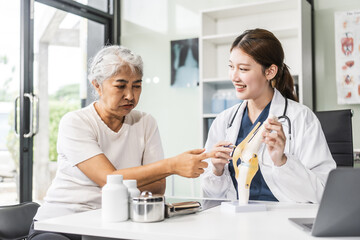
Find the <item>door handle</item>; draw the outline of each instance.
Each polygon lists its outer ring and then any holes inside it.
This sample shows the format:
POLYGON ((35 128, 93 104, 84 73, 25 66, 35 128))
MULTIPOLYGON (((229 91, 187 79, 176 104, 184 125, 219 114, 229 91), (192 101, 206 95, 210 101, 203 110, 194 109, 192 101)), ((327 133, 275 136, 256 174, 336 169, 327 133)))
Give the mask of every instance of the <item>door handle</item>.
POLYGON ((29 93, 24 93, 24 97, 27 97, 29 99, 30 103, 30 118, 29 131, 28 133, 24 133, 24 138, 29 138, 33 136, 33 96, 29 93))
MULTIPOLYGON (((29 138, 34 136, 38 133, 39 129, 39 98, 35 95, 28 93, 24 93, 24 97, 29 99, 30 103, 30 118, 29 131, 28 133, 24 133, 24 138, 29 138), (35 105, 36 111, 36 117, 35 115, 36 120, 35 131, 34 130, 34 103, 36 106, 35 105)), ((18 115, 17 117, 18 105, 18 101, 20 98, 20 96, 17 96, 15 100, 15 111, 14 130, 16 135, 19 135, 18 130, 17 121, 18 115)))

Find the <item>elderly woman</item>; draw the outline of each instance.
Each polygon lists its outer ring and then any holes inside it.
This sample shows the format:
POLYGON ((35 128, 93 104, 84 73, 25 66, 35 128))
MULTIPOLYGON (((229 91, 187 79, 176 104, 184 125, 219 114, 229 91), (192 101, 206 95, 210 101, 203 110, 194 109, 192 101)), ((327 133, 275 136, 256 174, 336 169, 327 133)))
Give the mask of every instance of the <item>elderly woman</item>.
MULTIPOLYGON (((79 212, 101 208, 101 187, 105 185, 107 174, 121 174, 126 179, 136 179, 140 189, 162 194, 165 190, 165 177, 174 174, 192 178, 199 176, 208 163, 201 161, 210 157, 212 153, 204 153, 202 149, 193 150, 168 159, 163 159, 163 151, 156 121, 151 115, 134 110, 138 102, 142 89, 143 63, 141 57, 123 47, 115 46, 108 46, 99 51, 93 60, 89 70, 89 80, 99 96, 99 100, 82 109, 66 114, 60 121, 57 147, 58 153, 58 170, 55 178, 46 195, 44 204, 39 208, 34 220, 39 220, 79 212)), ((32 226, 29 239, 78 239, 78 236, 63 235, 34 231, 32 226)))

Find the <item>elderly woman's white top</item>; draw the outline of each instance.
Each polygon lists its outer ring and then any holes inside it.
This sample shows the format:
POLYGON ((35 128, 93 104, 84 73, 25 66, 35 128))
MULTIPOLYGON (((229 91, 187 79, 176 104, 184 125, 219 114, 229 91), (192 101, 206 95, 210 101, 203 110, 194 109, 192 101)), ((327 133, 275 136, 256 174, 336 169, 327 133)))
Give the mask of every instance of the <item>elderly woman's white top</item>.
POLYGON ((93 103, 82 109, 68 113, 61 119, 59 126, 59 130, 57 146, 58 156, 58 169, 55 177, 44 199, 45 201, 39 209, 35 219, 39 220, 47 218, 100 208, 101 204, 101 187, 91 180, 76 167, 77 164, 97 155, 102 154, 106 156, 116 169, 123 169, 148 164, 163 159, 163 151, 158 128, 155 119, 150 115, 139 111, 133 110, 127 115, 121 128, 118 132, 114 132, 105 124, 97 113, 93 103))

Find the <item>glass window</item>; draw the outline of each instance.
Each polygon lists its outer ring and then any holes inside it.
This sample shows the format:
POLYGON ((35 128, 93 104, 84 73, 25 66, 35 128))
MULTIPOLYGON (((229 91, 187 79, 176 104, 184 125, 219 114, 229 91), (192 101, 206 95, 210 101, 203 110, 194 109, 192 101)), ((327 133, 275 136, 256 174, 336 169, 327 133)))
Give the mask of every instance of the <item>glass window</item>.
POLYGON ((103 47, 105 35, 104 25, 94 22, 82 17, 36 2, 34 5, 34 92, 39 98, 39 120, 40 130, 34 138, 33 195, 34 201, 41 201, 45 195, 48 188, 54 178, 57 167, 57 151, 56 147, 57 143, 58 127, 60 119, 66 113, 81 108, 90 97, 88 97, 87 63, 89 58, 93 56, 99 50, 103 47))
POLYGON ((91 7, 95 8, 104 12, 112 14, 113 12, 112 10, 113 0, 75 0, 75 1, 85 5, 87 5, 91 7), (109 13, 108 10, 108 5, 109 7, 109 13))
POLYGON ((20 1, 0 1, 0 27, 1 31, 0 46, 0 105, 0 205, 10 205, 18 203, 18 183, 17 178, 18 174, 19 144, 18 138, 14 132, 14 100, 19 95, 20 59, 20 1))

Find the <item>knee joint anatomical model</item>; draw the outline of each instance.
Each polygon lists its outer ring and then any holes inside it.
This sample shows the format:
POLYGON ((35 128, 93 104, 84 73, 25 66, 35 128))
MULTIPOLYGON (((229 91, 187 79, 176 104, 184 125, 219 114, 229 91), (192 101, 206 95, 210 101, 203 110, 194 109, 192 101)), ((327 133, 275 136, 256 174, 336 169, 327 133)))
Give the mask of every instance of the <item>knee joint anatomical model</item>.
MULTIPOLYGON (((259 168, 257 155, 261 145, 262 134, 265 130, 264 124, 260 126, 260 123, 259 122, 247 136, 235 149, 232 158, 235 172, 235 176, 237 180, 238 184, 239 204, 247 204, 249 199, 249 195, 250 185, 252 180, 259 168), (241 161, 241 165, 237 166, 237 161, 240 157, 241 161)), ((268 118, 277 119, 275 116, 270 116, 268 118)))

